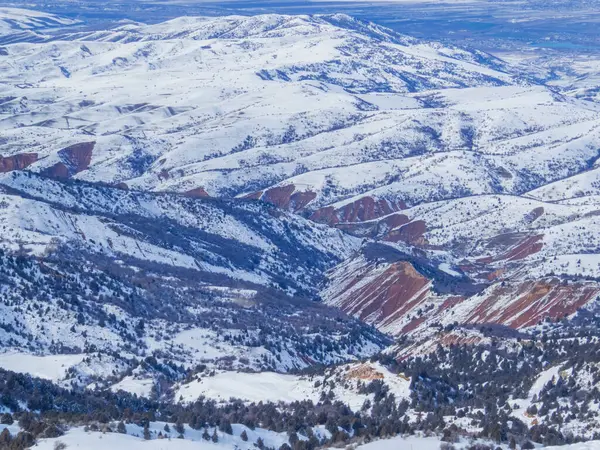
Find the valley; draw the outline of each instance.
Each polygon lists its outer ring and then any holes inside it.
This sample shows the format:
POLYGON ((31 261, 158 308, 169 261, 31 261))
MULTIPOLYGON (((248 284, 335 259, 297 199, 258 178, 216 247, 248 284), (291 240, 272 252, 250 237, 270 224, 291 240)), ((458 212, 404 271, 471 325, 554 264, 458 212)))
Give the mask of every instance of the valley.
POLYGON ((494 54, 459 43, 415 37, 345 14, 285 14, 181 16, 164 21, 109 21, 2 7, 0 18, 0 448, 125 448, 170 448, 179 436, 183 447, 284 449, 363 448, 521 449, 548 446, 579 450, 598 446, 600 262, 600 118, 594 57, 557 60, 539 53, 528 59, 512 48, 494 54))

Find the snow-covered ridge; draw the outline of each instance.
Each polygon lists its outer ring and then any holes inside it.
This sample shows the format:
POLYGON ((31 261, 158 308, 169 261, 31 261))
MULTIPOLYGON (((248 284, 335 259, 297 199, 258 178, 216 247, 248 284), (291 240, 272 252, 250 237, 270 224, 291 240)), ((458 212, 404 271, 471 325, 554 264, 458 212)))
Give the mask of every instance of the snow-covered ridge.
POLYGON ((26 31, 33 31, 75 25, 79 21, 71 19, 37 11, 24 9, 4 7, 0 7, 0 36, 11 32, 26 31))
POLYGON ((72 32, 66 29, 50 38, 51 42, 29 45, 16 42, 4 48, 12 63, 0 75, 5 85, 0 112, 2 170, 19 168, 158 191, 196 191, 216 197, 253 196, 296 211, 312 211, 327 207, 340 208, 366 197, 410 205, 470 195, 501 193, 521 194, 549 183, 565 179, 589 168, 597 153, 599 107, 594 103, 572 99, 536 83, 534 79, 487 53, 418 40, 343 15, 321 16, 264 15, 249 17, 184 17, 156 25, 130 24, 93 32, 72 32))
POLYGON ((21 172, 14 172, 0 175, 0 184, 8 195, 4 194, 0 221, 5 228, 2 243, 3 247, 12 250, 23 247, 37 255, 52 253, 59 245, 76 246, 114 258, 128 257, 178 267, 215 273, 252 283, 272 285, 274 281, 273 275, 279 272, 290 281, 304 279, 305 275, 292 273, 297 270, 303 271, 301 261, 311 255, 312 264, 318 263, 318 254, 340 260, 350 255, 358 246, 358 240, 339 231, 285 214, 275 213, 272 207, 244 201, 222 201, 195 199, 178 195, 157 195, 84 184, 62 183, 21 172), (178 244, 153 235, 152 227, 161 222, 168 226, 181 227, 188 236, 178 244), (258 264, 250 264, 241 256, 227 255, 236 246, 262 255, 258 264), (275 263, 287 245, 295 255, 297 268, 290 267, 284 271, 282 261, 275 263), (191 246, 184 242, 189 239, 194 242, 191 246))
MULTIPOLYGON (((26 165, 36 171, 55 171, 58 163, 68 164, 62 150, 75 144, 94 143, 87 162, 68 174, 93 181, 122 182, 145 189, 186 191, 201 188, 213 196, 233 196, 286 183, 311 185, 311 180, 294 180, 296 175, 328 170, 335 177, 335 168, 387 160, 401 160, 414 154, 414 146, 435 150, 429 123, 434 112, 428 108, 436 94, 430 90, 482 86, 490 87, 527 84, 519 73, 510 73, 506 64, 487 54, 412 39, 382 28, 340 15, 321 17, 268 15, 252 17, 182 18, 156 25, 133 24, 94 33, 61 33, 51 42, 34 46, 15 43, 5 48, 13 64, 0 77, 9 86, 3 93, 1 128, 7 139, 0 148, 3 156, 16 156, 26 148, 32 155, 26 165)), ((330 193, 321 203, 368 188, 355 182, 347 193, 330 193)), ((390 168, 377 168, 384 180, 390 168)))

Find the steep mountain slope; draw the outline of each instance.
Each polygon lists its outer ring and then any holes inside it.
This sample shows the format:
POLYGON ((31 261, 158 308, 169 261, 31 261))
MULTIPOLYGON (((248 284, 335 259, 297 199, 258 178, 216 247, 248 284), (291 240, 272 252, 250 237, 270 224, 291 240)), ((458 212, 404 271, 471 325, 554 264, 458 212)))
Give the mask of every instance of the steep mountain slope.
POLYGON ((289 292, 313 293, 323 268, 350 255, 357 246, 357 239, 325 226, 320 226, 279 211, 273 207, 245 201, 228 201, 200 200, 178 195, 153 195, 113 188, 73 183, 66 184, 21 172, 0 175, 0 184, 9 195, 4 197, 2 214, 3 242, 5 248, 43 255, 66 243, 111 258, 129 258, 201 271, 266 286, 289 283, 289 292))
POLYGON ((445 327, 455 324, 493 323, 518 328, 533 326, 546 319, 556 320, 573 314, 583 307, 594 308, 600 293, 600 225, 598 221, 600 206, 597 202, 552 203, 512 196, 476 196, 426 204, 388 215, 380 220, 343 225, 354 233, 383 240, 387 244, 369 245, 363 249, 362 255, 345 262, 330 274, 331 282, 324 294, 325 301, 393 333, 432 334, 445 327))
MULTIPOLYGON (((99 384, 113 383, 133 374, 136 379, 177 379, 199 363, 213 367, 282 370, 298 369, 318 363, 331 363, 372 355, 389 342, 384 336, 355 320, 314 301, 324 271, 356 249, 356 239, 277 210, 273 206, 243 201, 201 200, 173 194, 149 194, 78 182, 60 182, 23 172, 13 172, 0 178, 0 225, 3 237, 0 270, 2 281, 0 341, 5 351, 73 354, 76 359, 65 364, 74 368, 55 380, 85 385, 98 377, 99 384)), ((24 358, 0 359, 0 366, 27 371, 24 358)))
POLYGON ((567 96, 485 53, 421 41, 341 15, 311 17, 268 15, 251 17, 181 18, 155 25, 129 24, 106 30, 44 29, 43 41, 34 45, 17 39, 6 45, 2 73, 0 168, 2 172, 25 169, 55 178, 88 180, 116 185, 101 202, 86 196, 87 186, 58 200, 71 187, 41 178, 3 177, 3 183, 20 196, 6 202, 6 243, 13 251, 24 247, 40 255, 66 240, 105 258, 124 257, 208 274, 213 279, 279 289, 291 294, 317 296, 321 272, 348 257, 331 275, 322 296, 330 303, 391 333, 430 333, 432 325, 491 322, 520 328, 571 314, 598 295, 598 204, 596 192, 600 105, 567 96), (252 202, 196 203, 188 197, 244 197, 274 204, 367 240, 385 241, 387 245, 366 244, 358 255, 360 240, 252 202), (187 197, 133 193, 125 188, 186 193, 187 197), (189 231, 198 226, 207 235, 189 231))

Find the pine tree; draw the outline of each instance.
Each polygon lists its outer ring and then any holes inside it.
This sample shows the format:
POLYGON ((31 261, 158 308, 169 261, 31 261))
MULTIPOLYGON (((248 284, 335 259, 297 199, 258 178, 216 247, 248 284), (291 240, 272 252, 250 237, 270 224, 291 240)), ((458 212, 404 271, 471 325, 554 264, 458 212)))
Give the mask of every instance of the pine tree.
POLYGON ((125 424, 121 421, 120 421, 117 426, 117 432, 122 434, 126 434, 126 429, 125 424))
POLYGON ((6 427, 0 434, 0 448, 9 448, 9 445, 12 439, 12 437, 8 429, 6 427))
POLYGON ((229 420, 225 418, 224 418, 220 421, 219 426, 219 430, 227 434, 233 435, 233 431, 232 426, 229 420))
POLYGON ((216 427, 214 430, 211 438, 212 442, 217 443, 219 439, 218 438, 217 431, 216 427))
POLYGON ((248 436, 246 430, 243 430, 241 434, 240 433, 240 438, 245 442, 249 441, 248 440, 248 436))

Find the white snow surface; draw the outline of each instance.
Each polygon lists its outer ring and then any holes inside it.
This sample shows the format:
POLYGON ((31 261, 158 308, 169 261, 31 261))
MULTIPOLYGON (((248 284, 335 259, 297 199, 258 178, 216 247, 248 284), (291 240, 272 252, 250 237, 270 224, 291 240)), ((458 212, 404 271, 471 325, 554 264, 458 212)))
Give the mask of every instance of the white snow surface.
POLYGON ((410 381, 392 373, 379 363, 353 363, 330 369, 326 376, 302 376, 265 372, 258 373, 220 372, 213 376, 199 376, 196 380, 179 386, 175 393, 175 399, 185 403, 192 402, 203 396, 226 402, 233 398, 240 399, 249 402, 269 401, 275 403, 282 402, 287 403, 295 401, 310 400, 317 403, 324 388, 324 383, 330 379, 336 380, 333 390, 336 399, 346 403, 352 410, 359 410, 367 399, 372 400, 373 395, 359 394, 356 382, 360 380, 367 382, 371 379, 381 379, 389 388, 398 400, 410 397, 410 381), (362 379, 352 374, 355 370, 363 368, 373 373, 377 378, 368 378, 362 379), (342 384, 346 384, 350 387, 346 388, 342 384))
MULTIPOLYGON (((72 428, 62 437, 51 439, 40 439, 35 447, 41 450, 53 450, 57 441, 66 444, 68 449, 102 450, 111 449, 118 450, 122 449, 133 450, 173 450, 177 449, 202 450, 237 449, 244 450, 252 450, 257 439, 262 438, 266 446, 278 448, 288 439, 287 433, 278 433, 258 428, 252 430, 242 425, 232 424, 233 436, 217 431, 219 441, 216 443, 204 441, 201 436, 204 430, 195 430, 186 425, 183 439, 177 439, 177 433, 173 429, 173 424, 170 425, 172 432, 166 433, 164 429, 165 422, 151 422, 149 428, 153 439, 147 440, 142 439, 143 431, 141 427, 129 424, 126 426, 127 434, 92 432, 87 432, 80 428, 72 428), (243 441, 239 436, 245 430, 249 438, 247 442, 243 441), (167 435, 165 439, 158 439, 158 432, 167 435)), ((209 429, 210 435, 214 429, 209 429)))
POLYGON ((16 372, 27 373, 33 376, 49 380, 55 382, 62 380, 65 376, 69 368, 82 362, 85 355, 81 354, 67 355, 52 355, 40 356, 24 353, 12 352, 0 353, 0 368, 16 372))
POLYGON ((131 24, 107 30, 61 34, 60 39, 34 46, 19 42, 6 46, 13 63, 0 72, 4 102, 0 110, 1 154, 14 155, 26 149, 39 155, 31 169, 40 171, 61 161, 60 149, 76 143, 95 141, 90 167, 74 175, 88 181, 125 182, 132 187, 164 191, 185 191, 201 187, 212 196, 232 196, 293 184, 297 192, 312 191, 317 195, 308 205, 312 209, 363 195, 400 198, 410 204, 453 197, 459 192, 476 194, 520 191, 531 178, 526 173, 535 172, 543 184, 573 175, 595 155, 594 144, 598 142, 598 105, 560 96, 543 86, 531 84, 519 71, 488 54, 414 39, 343 15, 323 16, 266 15, 250 17, 184 17, 153 25, 131 24))

